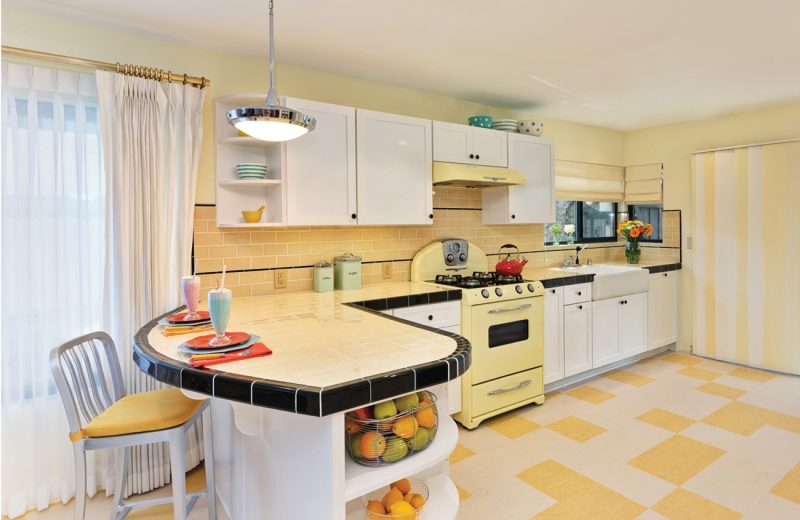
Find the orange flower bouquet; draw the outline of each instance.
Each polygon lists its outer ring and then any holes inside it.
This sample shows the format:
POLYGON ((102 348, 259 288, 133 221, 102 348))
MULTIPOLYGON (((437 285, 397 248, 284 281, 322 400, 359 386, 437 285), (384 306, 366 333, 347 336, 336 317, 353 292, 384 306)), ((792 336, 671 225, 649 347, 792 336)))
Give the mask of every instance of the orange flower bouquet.
POLYGON ((626 252, 626 259, 628 263, 635 264, 639 262, 641 251, 639 247, 639 241, 641 237, 651 237, 653 230, 652 224, 646 223, 636 220, 629 220, 620 224, 616 232, 627 241, 626 252))

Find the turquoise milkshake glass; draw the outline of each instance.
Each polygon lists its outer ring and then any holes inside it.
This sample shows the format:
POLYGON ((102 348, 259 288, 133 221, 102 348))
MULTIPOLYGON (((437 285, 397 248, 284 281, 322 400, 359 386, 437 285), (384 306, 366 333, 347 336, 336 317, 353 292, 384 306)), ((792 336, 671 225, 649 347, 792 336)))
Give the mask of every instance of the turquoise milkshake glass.
POLYGON ((229 345, 231 342, 231 338, 225 335, 230 315, 232 296, 232 292, 226 288, 211 289, 208 293, 208 299, 209 313, 216 336, 209 341, 209 345, 213 347, 220 347, 229 345))

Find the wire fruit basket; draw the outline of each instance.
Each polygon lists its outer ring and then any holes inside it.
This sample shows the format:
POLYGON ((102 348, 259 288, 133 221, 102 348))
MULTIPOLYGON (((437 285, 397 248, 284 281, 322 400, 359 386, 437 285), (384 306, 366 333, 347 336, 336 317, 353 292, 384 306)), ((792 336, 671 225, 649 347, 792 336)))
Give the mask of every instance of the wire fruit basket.
POLYGON ((435 438, 438 428, 438 415, 435 395, 428 391, 420 391, 349 412, 345 415, 346 449, 353 460, 362 465, 375 467, 395 463, 427 448, 435 438))

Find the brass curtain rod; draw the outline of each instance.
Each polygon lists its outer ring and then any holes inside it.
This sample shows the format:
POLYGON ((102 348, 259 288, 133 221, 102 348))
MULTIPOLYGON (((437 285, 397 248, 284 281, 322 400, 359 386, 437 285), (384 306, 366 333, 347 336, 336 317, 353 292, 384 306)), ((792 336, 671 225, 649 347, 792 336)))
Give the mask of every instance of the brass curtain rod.
POLYGON ((204 77, 190 76, 186 74, 178 74, 168 70, 127 64, 113 63, 73 57, 50 53, 2 45, 2 53, 4 54, 26 58, 45 60, 112 71, 128 75, 161 81, 166 81, 187 84, 201 88, 210 86, 210 80, 204 77))

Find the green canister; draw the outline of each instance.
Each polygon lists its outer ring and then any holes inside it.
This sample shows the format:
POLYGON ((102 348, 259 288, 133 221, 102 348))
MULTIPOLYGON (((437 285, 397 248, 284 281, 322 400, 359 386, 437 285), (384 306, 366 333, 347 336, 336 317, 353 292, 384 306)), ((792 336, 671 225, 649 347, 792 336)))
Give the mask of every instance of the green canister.
POLYGON ((362 285, 362 274, 361 257, 357 257, 350 253, 335 258, 334 277, 334 288, 343 290, 360 289, 362 285))
POLYGON ((320 293, 333 291, 334 285, 334 265, 323 260, 323 261, 313 266, 313 285, 314 291, 320 293))

